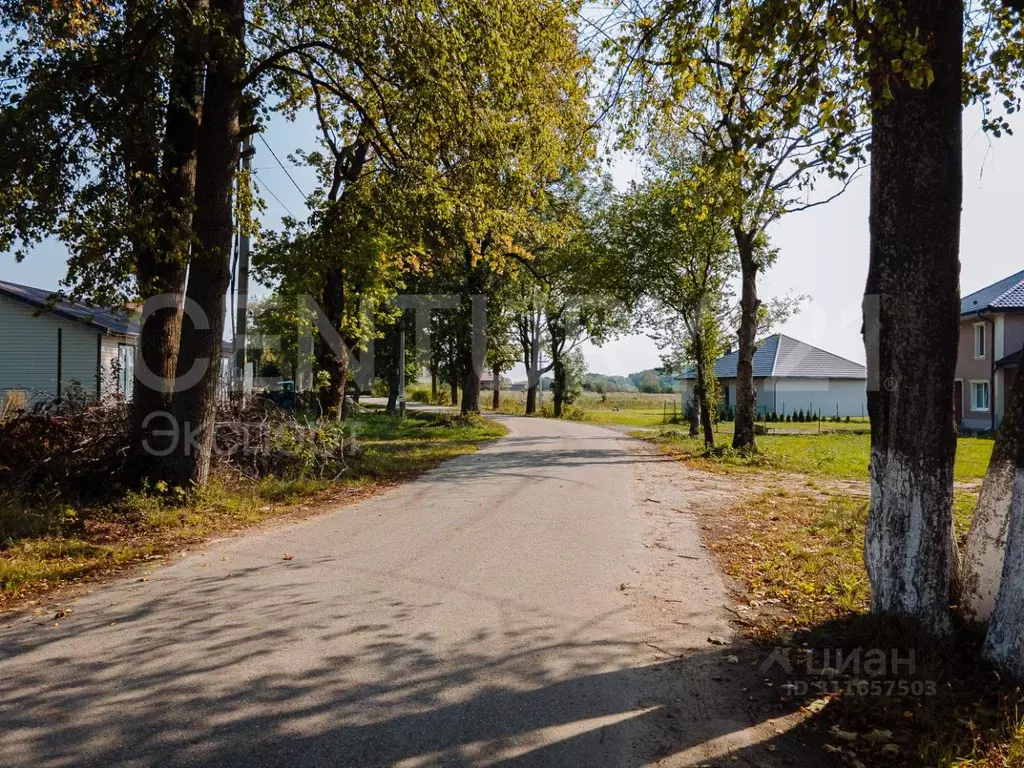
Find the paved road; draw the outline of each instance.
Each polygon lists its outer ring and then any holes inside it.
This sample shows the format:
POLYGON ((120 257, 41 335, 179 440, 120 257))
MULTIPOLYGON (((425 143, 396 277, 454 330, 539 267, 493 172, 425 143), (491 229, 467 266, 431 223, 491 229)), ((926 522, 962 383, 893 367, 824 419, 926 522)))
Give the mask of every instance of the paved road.
POLYGON ((682 616, 696 648, 715 627, 710 605, 722 600, 721 587, 690 527, 684 533, 694 570, 688 581, 651 587, 651 517, 637 491, 636 462, 615 433, 588 425, 510 418, 508 438, 384 495, 313 519, 217 542, 154 571, 146 582, 134 577, 79 599, 66 619, 17 618, 0 629, 0 764, 26 766, 236 766, 519 765, 612 766, 643 764, 658 755, 689 765, 708 753, 703 746, 749 726, 740 712, 719 712, 707 675, 717 660, 705 647, 682 663, 646 644, 673 642, 657 632, 667 619, 653 592, 675 589, 679 597, 667 605, 682 616))

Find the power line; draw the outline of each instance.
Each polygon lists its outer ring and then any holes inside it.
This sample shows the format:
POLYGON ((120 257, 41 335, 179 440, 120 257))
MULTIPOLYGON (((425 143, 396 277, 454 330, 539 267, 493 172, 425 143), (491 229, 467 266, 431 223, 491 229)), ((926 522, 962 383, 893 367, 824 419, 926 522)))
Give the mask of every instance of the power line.
POLYGON ((273 158, 284 172, 293 185, 303 198, 305 200, 306 196, 289 172, 286 166, 283 164, 274 151, 267 142, 262 133, 257 134, 265 146, 269 151, 273 158))
POLYGON ((263 178, 259 176, 259 173, 254 171, 255 176, 260 179, 261 187, 267 191, 282 208, 287 212, 290 217, 294 219, 295 217, 287 206, 273 191, 263 178))

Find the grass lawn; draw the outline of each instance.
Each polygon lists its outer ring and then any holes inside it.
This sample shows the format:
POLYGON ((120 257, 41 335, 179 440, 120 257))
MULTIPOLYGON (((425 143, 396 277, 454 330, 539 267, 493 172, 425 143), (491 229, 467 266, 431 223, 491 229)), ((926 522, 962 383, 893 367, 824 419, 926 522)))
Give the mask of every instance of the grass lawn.
POLYGON ((353 420, 353 428, 362 453, 339 480, 332 482, 267 478, 257 481, 234 477, 215 477, 207 487, 191 495, 132 492, 110 504, 82 509, 56 503, 45 510, 26 509, 0 494, 0 522, 5 530, 15 530, 14 517, 31 515, 41 519, 31 528, 49 531, 43 535, 11 537, 0 543, 0 610, 19 600, 89 576, 117 571, 124 566, 191 544, 210 536, 287 515, 309 514, 316 507, 348 503, 420 474, 447 459, 475 451, 481 443, 502 436, 506 429, 492 421, 462 419, 430 414, 412 414, 403 421, 380 414, 364 414, 353 420))
MULTIPOLYGON (((726 447, 715 455, 708 455, 700 438, 689 438, 684 430, 664 429, 657 433, 635 432, 636 436, 654 441, 668 454, 706 470, 754 469, 794 472, 832 479, 869 479, 870 435, 843 432, 800 435, 763 435, 756 438, 759 452, 751 456, 739 454, 726 447)), ((975 482, 984 478, 994 443, 991 439, 962 437, 958 441, 954 472, 956 481, 975 482)), ((721 445, 728 446, 728 435, 721 435, 721 445)))

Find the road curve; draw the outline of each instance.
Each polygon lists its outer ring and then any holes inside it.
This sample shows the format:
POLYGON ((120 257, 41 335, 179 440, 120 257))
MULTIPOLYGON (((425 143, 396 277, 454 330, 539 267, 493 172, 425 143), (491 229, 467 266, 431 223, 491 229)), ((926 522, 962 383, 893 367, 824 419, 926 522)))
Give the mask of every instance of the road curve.
MULTIPOLYGON (((511 434, 476 454, 456 459, 420 479, 354 506, 303 521, 212 543, 141 580, 133 578, 80 598, 66 619, 19 616, 0 629, 0 766, 318 766, 515 765, 614 766, 646 764, 658 758, 689 765, 694 749, 748 726, 742 715, 719 714, 705 698, 710 661, 673 672, 674 661, 651 649, 653 608, 640 604, 634 590, 650 575, 650 514, 638 494, 635 461, 618 434, 594 426, 549 420, 504 418, 511 434), (685 710, 672 728, 665 713, 686 696, 685 710)), ((707 606, 723 599, 719 580, 688 528, 694 571, 674 601, 687 615, 694 647, 719 630, 707 606)))

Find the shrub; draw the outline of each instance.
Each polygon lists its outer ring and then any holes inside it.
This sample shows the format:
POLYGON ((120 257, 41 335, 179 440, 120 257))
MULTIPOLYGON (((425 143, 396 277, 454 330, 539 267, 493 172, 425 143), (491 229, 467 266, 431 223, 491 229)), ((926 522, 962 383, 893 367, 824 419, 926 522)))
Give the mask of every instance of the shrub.
POLYGON ((416 389, 411 392, 410 399, 413 402, 425 404, 429 404, 431 401, 431 396, 429 390, 421 389, 416 389))
POLYGON ((565 405, 562 410, 561 418, 565 420, 576 421, 585 421, 588 417, 586 412, 578 406, 574 405, 565 405))
POLYGON ((371 387, 371 396, 376 397, 387 397, 389 393, 389 386, 386 380, 378 378, 373 381, 371 387))
POLYGON ((484 419, 478 414, 464 414, 453 412, 442 412, 428 415, 431 422, 431 426, 443 428, 480 427, 484 425, 484 419))
POLYGON ((847 424, 851 422, 850 416, 848 414, 845 418, 845 423, 847 423, 847 424))

